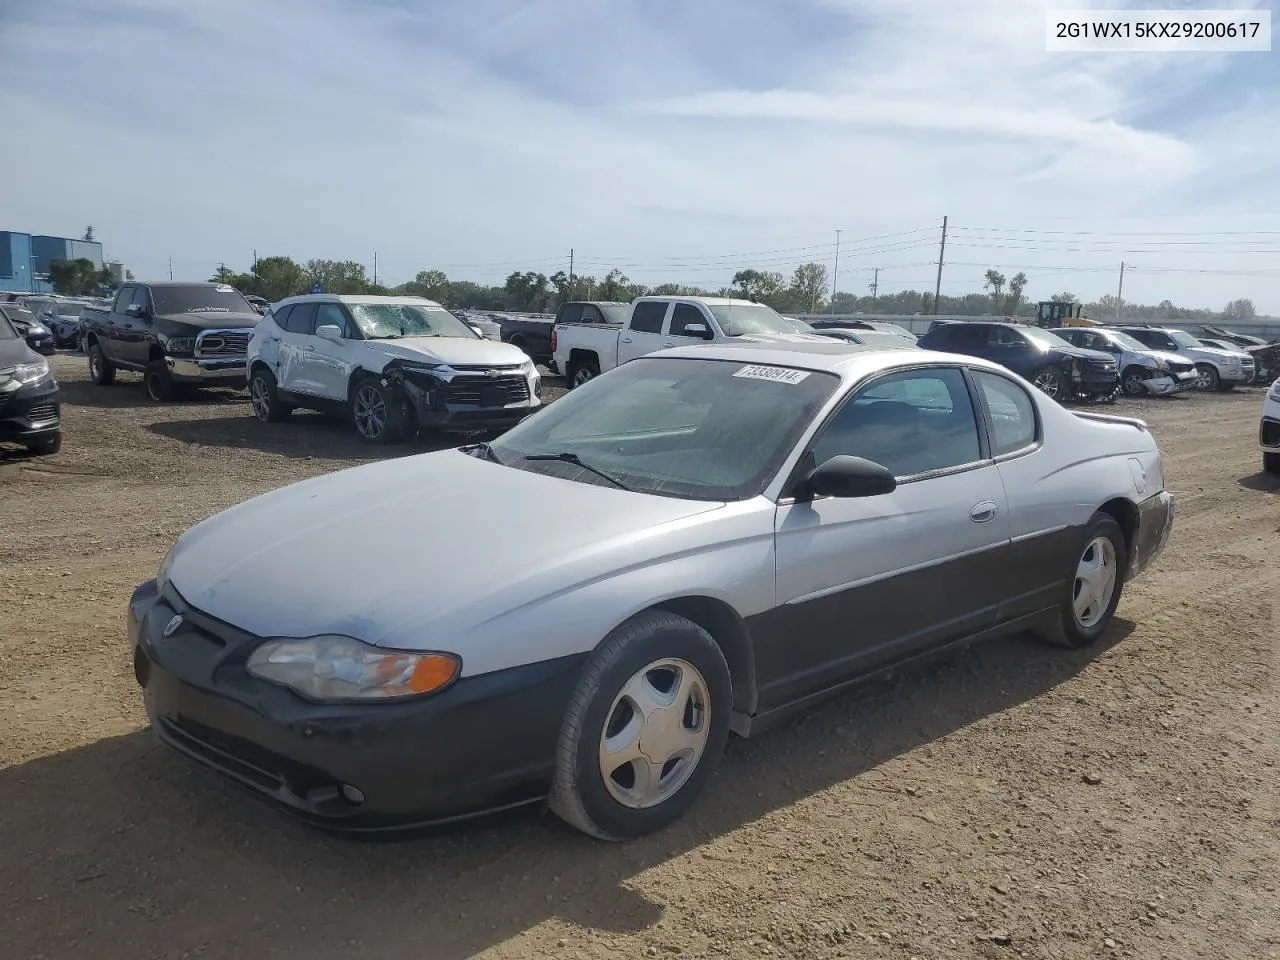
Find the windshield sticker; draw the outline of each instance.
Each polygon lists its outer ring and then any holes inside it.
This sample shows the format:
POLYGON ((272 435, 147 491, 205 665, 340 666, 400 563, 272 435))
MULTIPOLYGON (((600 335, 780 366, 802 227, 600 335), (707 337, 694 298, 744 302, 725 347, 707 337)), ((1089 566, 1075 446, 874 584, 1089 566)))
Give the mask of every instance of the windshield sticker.
POLYGON ((746 365, 732 375, 741 378, 754 379, 791 384, 797 384, 809 376, 809 372, 786 368, 758 365, 746 365))

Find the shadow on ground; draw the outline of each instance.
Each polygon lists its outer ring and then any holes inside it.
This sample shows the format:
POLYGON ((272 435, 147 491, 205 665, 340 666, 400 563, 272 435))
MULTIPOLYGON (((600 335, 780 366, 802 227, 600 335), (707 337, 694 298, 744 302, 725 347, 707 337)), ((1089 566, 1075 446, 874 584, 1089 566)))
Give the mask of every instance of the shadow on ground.
POLYGON ((1264 470, 1252 475, 1242 478, 1238 482, 1241 487, 1252 490, 1273 493, 1280 492, 1280 474, 1269 473, 1264 470))
MULTIPOLYGON (((735 741, 701 801, 677 824, 654 836, 621 845, 600 844, 575 833, 550 816, 531 817, 394 843, 367 843, 333 838, 293 822, 156 743, 146 732, 125 735, 0 771, 0 874, 7 954, 16 957, 268 956, 309 958, 429 956, 435 960, 469 957, 558 915, 591 930, 627 934, 653 927, 664 911, 630 886, 637 874, 817 792, 867 773, 885 761, 1050 690, 1130 633, 1134 625, 1118 620, 1106 639, 1088 652, 1052 650, 1021 635, 997 640, 869 685, 812 710, 792 724, 753 741, 735 741)), ((691 858, 689 871, 713 871, 714 863, 691 858)), ((876 789, 894 791, 892 781, 876 778, 876 789)))
POLYGON ((61 403, 90 407, 115 409, 120 408, 147 407, 161 409, 186 405, 207 406, 233 404, 244 404, 247 410, 248 399, 245 391, 219 388, 204 388, 193 391, 184 399, 167 402, 154 401, 148 397, 143 386, 141 375, 121 371, 117 373, 117 380, 110 385, 102 386, 87 380, 60 380, 61 403))

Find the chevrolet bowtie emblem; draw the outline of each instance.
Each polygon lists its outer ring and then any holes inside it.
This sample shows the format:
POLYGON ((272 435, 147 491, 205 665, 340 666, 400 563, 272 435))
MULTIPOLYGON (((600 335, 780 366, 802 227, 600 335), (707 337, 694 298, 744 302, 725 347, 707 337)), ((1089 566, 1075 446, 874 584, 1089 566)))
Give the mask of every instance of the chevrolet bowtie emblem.
POLYGON ((170 619, 163 629, 162 633, 162 637, 167 639, 173 635, 184 623, 184 619, 182 615, 177 615, 170 619))

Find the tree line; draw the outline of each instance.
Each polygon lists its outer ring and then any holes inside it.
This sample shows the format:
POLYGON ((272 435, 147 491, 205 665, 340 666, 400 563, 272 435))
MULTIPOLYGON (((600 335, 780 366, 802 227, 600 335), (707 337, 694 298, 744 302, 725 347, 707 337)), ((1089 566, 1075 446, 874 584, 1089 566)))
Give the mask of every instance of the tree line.
MULTIPOLYGON (((789 278, 782 273, 748 268, 735 272, 730 286, 711 289, 673 283, 650 286, 632 281, 617 268, 600 278, 557 271, 549 275, 534 271, 513 271, 500 286, 450 279, 442 270, 420 270, 412 280, 393 286, 373 283, 361 262, 314 259, 299 263, 285 256, 260 257, 249 272, 239 273, 223 266, 209 279, 273 301, 306 292, 318 284, 328 293, 424 296, 454 309, 530 312, 553 312, 560 303, 570 300, 628 301, 645 294, 737 297, 764 303, 785 314, 823 313, 944 314, 980 316, 1030 317, 1036 314, 1037 301, 1027 296, 1029 278, 1021 271, 1008 278, 994 267, 981 276, 985 293, 939 297, 935 312, 932 292, 907 290, 870 296, 841 291, 831 298, 828 268, 814 261, 796 267, 789 278)), ((1155 306, 1123 302, 1122 317, 1131 320, 1187 319, 1209 322, 1250 321, 1258 315, 1249 299, 1237 299, 1221 311, 1179 307, 1166 299, 1155 306)), ((1106 320, 1115 317, 1116 298, 1108 295, 1082 305, 1083 315, 1106 320)), ((1075 303, 1077 299, 1071 292, 1060 292, 1044 299, 1075 303)))

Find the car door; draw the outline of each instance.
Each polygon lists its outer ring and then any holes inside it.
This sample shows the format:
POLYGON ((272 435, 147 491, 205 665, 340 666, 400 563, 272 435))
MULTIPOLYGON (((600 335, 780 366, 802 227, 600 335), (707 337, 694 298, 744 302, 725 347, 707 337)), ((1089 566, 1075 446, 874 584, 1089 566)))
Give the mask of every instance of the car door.
POLYGON ((898 477, 898 487, 888 495, 862 498, 818 498, 808 502, 779 502, 775 524, 775 607, 752 625, 763 711, 996 623, 1009 545, 1006 499, 999 473, 987 454, 976 408, 962 367, 936 365, 882 375, 855 390, 817 434, 797 469, 801 474, 835 455, 860 456, 884 464, 898 477))
POLYGON ((323 326, 337 326, 343 339, 338 343, 313 334, 302 350, 299 361, 302 381, 309 385, 309 393, 332 400, 345 400, 350 371, 359 345, 351 340, 353 325, 341 304, 333 302, 316 303, 314 329, 318 330, 323 326))
POLYGON ((664 333, 666 317, 669 311, 670 303, 665 301, 640 301, 634 305, 628 326, 620 332, 618 343, 618 365, 639 357, 661 350, 668 339, 664 333))
POLYGON ((133 300, 135 286, 127 283, 119 289, 113 302, 105 317, 105 329, 100 331, 100 345, 104 353, 109 359, 116 360, 125 359, 122 349, 123 337, 125 333, 125 324, 129 319, 126 311, 133 300))
POLYGON ((1042 424, 1034 397, 1021 383, 994 371, 971 370, 971 375, 988 428, 991 454, 1002 481, 1008 503, 1009 562, 1002 574, 1007 590, 998 616, 1004 621, 1035 613, 1060 602, 1072 552, 1076 548, 1079 531, 1071 526, 1079 511, 1080 495, 1061 468, 1066 464, 1045 450, 1042 424))
POLYGON ((686 346, 710 340, 713 328, 711 322, 698 306, 692 303, 677 303, 673 306, 668 329, 668 336, 664 342, 664 348, 668 346, 686 346), (702 331, 697 330, 698 325, 702 327, 702 331))
POLYGON ((1043 365, 1043 355, 1021 332, 1010 326, 992 324, 988 329, 986 357, 1023 376, 1030 377, 1036 368, 1043 365))
POLYGON ((303 302, 295 304, 286 319, 286 327, 282 330, 279 349, 278 385, 286 391, 311 395, 315 394, 315 388, 307 381, 303 357, 314 349, 313 333, 316 310, 316 302, 303 302))
POLYGON ((147 287, 142 285, 135 286, 131 304, 132 310, 122 316, 121 358, 140 367, 144 367, 150 358, 151 333, 154 327, 153 302, 147 287))

